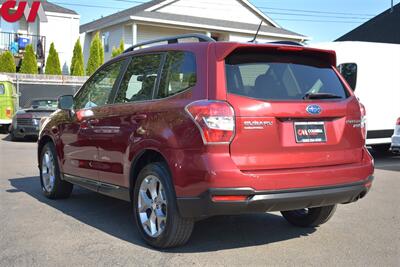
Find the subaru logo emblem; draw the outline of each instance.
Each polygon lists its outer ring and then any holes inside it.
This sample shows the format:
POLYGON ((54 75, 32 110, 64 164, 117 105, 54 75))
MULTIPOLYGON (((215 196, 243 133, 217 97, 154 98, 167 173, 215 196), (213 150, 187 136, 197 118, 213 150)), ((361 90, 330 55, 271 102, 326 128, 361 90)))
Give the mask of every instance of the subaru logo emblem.
POLYGON ((318 105, 310 105, 308 106, 307 106, 306 110, 309 114, 316 115, 320 114, 322 111, 321 107, 318 105))

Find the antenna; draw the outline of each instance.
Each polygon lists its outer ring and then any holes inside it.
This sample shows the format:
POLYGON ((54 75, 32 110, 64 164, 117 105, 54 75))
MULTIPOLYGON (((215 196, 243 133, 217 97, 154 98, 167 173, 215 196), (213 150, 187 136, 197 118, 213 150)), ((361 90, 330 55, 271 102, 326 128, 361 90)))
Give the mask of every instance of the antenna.
POLYGON ((261 22, 258 27, 258 28, 254 37, 251 41, 248 42, 253 43, 255 42, 257 38, 263 22, 263 20, 261 20, 261 22))

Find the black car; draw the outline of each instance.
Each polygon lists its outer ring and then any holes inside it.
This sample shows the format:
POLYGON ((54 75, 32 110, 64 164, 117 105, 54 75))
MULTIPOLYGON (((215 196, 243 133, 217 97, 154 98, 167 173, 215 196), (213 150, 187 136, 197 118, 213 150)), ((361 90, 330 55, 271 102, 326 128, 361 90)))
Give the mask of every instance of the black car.
POLYGON ((14 115, 10 129, 9 129, 12 141, 16 141, 24 138, 29 137, 37 138, 39 133, 40 126, 40 122, 42 118, 47 117, 57 109, 57 103, 58 103, 56 99, 32 99, 25 108, 20 110, 14 115))

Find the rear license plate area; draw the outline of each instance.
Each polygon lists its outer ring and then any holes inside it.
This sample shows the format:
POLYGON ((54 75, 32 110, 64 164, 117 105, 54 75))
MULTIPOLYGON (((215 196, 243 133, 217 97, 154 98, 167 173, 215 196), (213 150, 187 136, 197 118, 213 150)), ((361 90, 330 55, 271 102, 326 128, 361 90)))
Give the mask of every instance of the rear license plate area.
POLYGON ((324 143, 327 141, 325 127, 325 123, 323 122, 294 122, 294 127, 296 142, 299 143, 324 143))

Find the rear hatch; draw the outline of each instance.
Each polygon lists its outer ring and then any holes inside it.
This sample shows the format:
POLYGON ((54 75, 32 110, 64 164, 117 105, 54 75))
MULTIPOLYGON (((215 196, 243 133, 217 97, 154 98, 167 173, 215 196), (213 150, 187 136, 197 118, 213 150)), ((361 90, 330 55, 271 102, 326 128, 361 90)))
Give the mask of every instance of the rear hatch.
POLYGON ((334 68, 335 60, 333 55, 326 52, 297 47, 284 47, 264 49, 254 46, 236 49, 225 59, 225 64, 227 84, 227 100, 235 110, 236 120, 236 134, 230 146, 230 151, 233 161, 241 170, 246 171, 299 168, 306 167, 327 166, 360 162, 362 158, 362 149, 365 142, 363 136, 363 124, 359 101, 346 88, 334 68))

